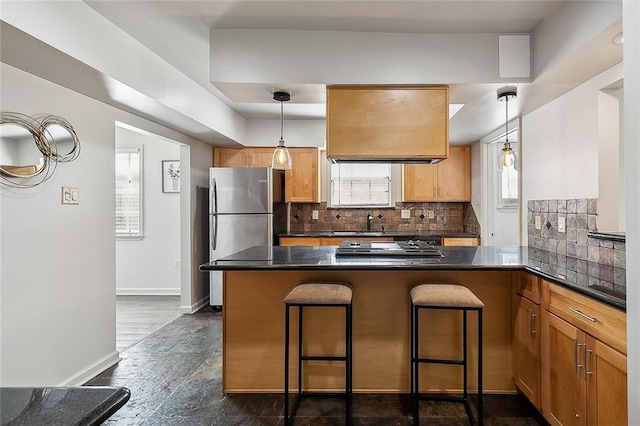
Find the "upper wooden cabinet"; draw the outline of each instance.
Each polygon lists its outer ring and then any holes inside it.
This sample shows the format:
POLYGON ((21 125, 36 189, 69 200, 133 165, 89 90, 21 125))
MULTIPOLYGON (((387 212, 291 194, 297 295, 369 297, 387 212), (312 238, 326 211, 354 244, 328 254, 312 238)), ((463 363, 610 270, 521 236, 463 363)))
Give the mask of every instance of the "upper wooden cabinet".
MULTIPOLYGON (((310 202, 315 203, 320 202, 319 174, 320 170, 319 163, 319 148, 289 148, 292 159, 292 169, 285 172, 285 196, 287 202, 310 202)), ((214 148, 213 163, 215 167, 262 167, 271 166, 273 152, 274 148, 258 147, 251 148, 214 148)))
POLYGON ((403 164, 403 201, 412 202, 444 201, 459 202, 467 202, 471 201, 471 165, 470 147, 450 147, 449 152, 449 157, 437 164, 403 164))
POLYGON ((319 150, 316 148, 292 148, 289 149, 292 160, 292 169, 286 171, 286 185, 285 194, 287 202, 307 202, 320 203, 319 170, 319 150))
POLYGON ((341 159, 360 160, 373 159, 395 161, 418 159, 447 158, 449 152, 448 139, 448 87, 360 86, 329 86, 327 90, 327 157, 331 159, 341 159))

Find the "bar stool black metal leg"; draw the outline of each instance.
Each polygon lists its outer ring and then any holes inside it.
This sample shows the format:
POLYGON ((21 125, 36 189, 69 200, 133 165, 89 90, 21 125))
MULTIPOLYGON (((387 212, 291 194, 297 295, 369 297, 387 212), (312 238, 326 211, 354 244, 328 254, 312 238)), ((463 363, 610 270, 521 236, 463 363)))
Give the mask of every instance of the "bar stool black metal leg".
POLYGON ((481 426, 483 425, 483 359, 483 310, 479 308, 478 313, 478 425, 481 426))
POLYGON ((303 367, 302 365, 303 349, 302 341, 303 319, 303 306, 298 306, 298 338, 298 398, 302 393, 302 379, 303 375, 302 371, 303 367))
POLYGON ((345 371, 346 369, 345 386, 346 410, 345 417, 346 415, 346 424, 351 426, 352 396, 352 385, 353 387, 352 378, 352 309, 350 305, 347 305, 345 309, 346 325, 346 329, 345 333, 346 337, 345 345, 346 361, 345 371))
POLYGON ((289 312, 290 308, 287 304, 285 307, 285 344, 284 367, 284 420, 285 426, 289 425, 289 395, 288 393, 289 387, 289 337, 290 317, 289 312))
POLYGON ((420 367, 419 358, 419 307, 414 305, 413 308, 414 333, 413 337, 414 341, 414 352, 413 357, 414 361, 414 379, 413 402, 413 421, 414 425, 419 425, 419 403, 420 399, 419 374, 419 365, 420 367))
POLYGON ((467 340, 468 342, 467 333, 467 310, 463 310, 463 371, 463 397, 465 401, 468 399, 468 359, 467 340))

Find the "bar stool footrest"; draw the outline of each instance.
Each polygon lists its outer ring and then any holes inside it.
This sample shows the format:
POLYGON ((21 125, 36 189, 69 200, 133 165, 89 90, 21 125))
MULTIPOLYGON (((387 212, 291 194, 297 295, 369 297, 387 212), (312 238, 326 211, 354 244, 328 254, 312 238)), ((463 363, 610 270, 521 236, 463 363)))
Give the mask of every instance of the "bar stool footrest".
POLYGON ((341 361, 343 362, 347 360, 347 356, 316 356, 304 355, 299 358, 303 361, 341 361))
POLYGON ((464 360, 456 360, 444 359, 422 358, 418 358, 417 361, 414 358, 414 362, 425 363, 441 364, 458 365, 464 365, 464 360))

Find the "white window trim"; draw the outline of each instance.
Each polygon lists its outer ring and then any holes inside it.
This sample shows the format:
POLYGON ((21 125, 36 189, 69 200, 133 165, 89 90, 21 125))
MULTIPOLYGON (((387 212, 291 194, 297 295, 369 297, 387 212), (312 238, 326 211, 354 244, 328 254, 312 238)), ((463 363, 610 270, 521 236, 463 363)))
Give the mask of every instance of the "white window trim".
POLYGON ((114 232, 117 240, 140 240, 144 238, 144 196, 143 198, 144 190, 144 155, 143 146, 138 147, 116 148, 116 153, 126 153, 139 152, 139 173, 140 177, 139 182, 139 233, 131 233, 127 234, 114 232))
POLYGON ((395 200, 394 196, 396 192, 395 190, 397 174, 397 169, 394 164, 390 164, 389 187, 389 200, 388 204, 366 205, 349 205, 335 204, 332 195, 333 191, 332 182, 333 181, 332 174, 332 164, 328 161, 327 174, 327 207, 334 209, 378 209, 395 208, 395 200))

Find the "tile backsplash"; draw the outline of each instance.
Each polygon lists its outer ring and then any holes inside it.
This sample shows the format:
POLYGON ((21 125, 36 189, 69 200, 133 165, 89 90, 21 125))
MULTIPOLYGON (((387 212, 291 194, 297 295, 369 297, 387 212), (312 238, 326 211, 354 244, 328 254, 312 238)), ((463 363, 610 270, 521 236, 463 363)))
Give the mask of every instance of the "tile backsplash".
POLYGON ((386 231, 410 232, 415 231, 433 231, 464 232, 479 233, 480 228, 478 221, 470 203, 396 203, 395 208, 369 209, 327 208, 327 203, 295 203, 291 205, 290 232, 332 231, 337 230, 365 230, 367 214, 371 213, 373 217, 372 231, 380 231, 383 225, 386 231), (402 210, 409 210, 411 216, 405 219, 401 217, 402 210), (318 210, 318 219, 312 219, 313 210, 318 210), (430 211, 434 217, 429 218, 430 211))
POLYGON ((554 253, 601 264, 624 268, 625 264, 626 248, 624 242, 613 241, 593 238, 588 236, 589 231, 597 231, 597 199, 570 199, 566 200, 528 200, 527 208, 528 246, 538 248, 554 253), (560 232, 558 228, 558 218, 565 218, 565 232, 560 232), (535 229, 536 217, 540 217, 540 229, 535 229))

